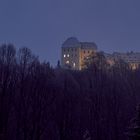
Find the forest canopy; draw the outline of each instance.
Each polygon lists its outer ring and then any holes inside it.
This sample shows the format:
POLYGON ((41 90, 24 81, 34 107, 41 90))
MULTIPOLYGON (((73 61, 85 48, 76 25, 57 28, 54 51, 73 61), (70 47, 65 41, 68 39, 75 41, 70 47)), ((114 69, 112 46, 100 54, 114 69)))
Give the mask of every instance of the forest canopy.
POLYGON ((34 55, 31 50, 25 47, 18 50, 11 44, 5 45, 6 44, 0 46, 0 139, 3 140, 73 140, 128 140, 129 136, 127 133, 132 118, 135 117, 136 111, 136 107, 140 102, 140 69, 132 70, 125 64, 122 62, 118 62, 113 66, 109 68, 106 64, 103 56, 98 57, 97 61, 93 60, 87 68, 81 71, 77 71, 62 69, 59 62, 58 67, 54 68, 51 67, 49 62, 40 62, 37 56, 34 55))

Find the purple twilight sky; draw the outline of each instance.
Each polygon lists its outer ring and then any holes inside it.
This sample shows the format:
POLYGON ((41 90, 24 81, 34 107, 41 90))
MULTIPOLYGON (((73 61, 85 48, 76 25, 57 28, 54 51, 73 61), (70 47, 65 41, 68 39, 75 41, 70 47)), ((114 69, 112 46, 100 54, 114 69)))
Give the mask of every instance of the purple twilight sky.
POLYGON ((97 44, 99 49, 107 52, 118 51, 140 51, 140 0, 0 0, 0 44, 5 43, 13 43, 17 47, 27 46, 32 49, 35 54, 39 55, 40 59, 50 61, 54 65, 60 57, 60 53, 61 45, 66 38, 73 36, 77 37, 81 41, 93 41, 97 44))

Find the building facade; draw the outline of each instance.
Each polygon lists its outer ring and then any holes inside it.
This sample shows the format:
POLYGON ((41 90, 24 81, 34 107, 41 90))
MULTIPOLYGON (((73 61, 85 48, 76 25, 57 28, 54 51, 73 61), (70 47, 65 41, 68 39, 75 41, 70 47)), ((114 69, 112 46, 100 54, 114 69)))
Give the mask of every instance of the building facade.
MULTIPOLYGON (((64 68, 75 70, 80 70, 84 68, 84 64, 85 60, 89 58, 92 54, 93 55, 97 53, 97 45, 93 42, 80 42, 77 38, 73 37, 69 37, 62 45, 61 66, 64 68)), ((115 52, 111 54, 109 53, 103 53, 106 59, 106 62, 111 66, 113 66, 117 61, 121 60, 129 65, 131 69, 135 70, 136 69, 140 66, 140 53, 136 52, 132 52, 124 53, 115 52)))
POLYGON ((132 68, 134 70, 138 68, 140 64, 140 53, 136 52, 121 53, 114 52, 113 54, 112 54, 115 60, 119 60, 118 59, 122 60, 126 63, 129 64, 130 68, 132 68))
POLYGON ((130 68, 134 70, 138 68, 140 65, 140 53, 136 52, 131 52, 123 53, 115 52, 111 54, 109 54, 105 53, 105 56, 108 62, 110 62, 111 65, 114 65, 115 63, 115 61, 117 61, 121 60, 129 65, 130 68))
POLYGON ((77 38, 73 37, 69 38, 62 44, 62 49, 61 64, 63 68, 66 68, 74 70, 81 70, 84 66, 83 64, 85 59, 91 55, 92 54, 96 53, 97 49, 97 45, 95 43, 91 42, 79 42, 77 38))

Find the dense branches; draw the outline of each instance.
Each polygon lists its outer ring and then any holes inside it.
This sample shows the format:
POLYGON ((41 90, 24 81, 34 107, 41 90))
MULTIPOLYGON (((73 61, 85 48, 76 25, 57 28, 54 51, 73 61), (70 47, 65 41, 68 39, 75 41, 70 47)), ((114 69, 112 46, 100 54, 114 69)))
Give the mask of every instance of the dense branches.
POLYGON ((117 62, 113 67, 109 67, 105 60, 104 56, 100 53, 95 57, 85 70, 81 71, 72 71, 61 69, 59 62, 56 69, 51 68, 49 63, 41 63, 37 57, 27 48, 22 48, 18 51, 11 45, 2 45, 0 48, 0 139, 5 140, 83 140, 127 140, 127 136, 125 133, 129 124, 130 119, 134 116, 135 106, 139 103, 140 99, 139 93, 140 89, 139 79, 140 75, 140 70, 133 71, 125 64, 121 62, 117 62))

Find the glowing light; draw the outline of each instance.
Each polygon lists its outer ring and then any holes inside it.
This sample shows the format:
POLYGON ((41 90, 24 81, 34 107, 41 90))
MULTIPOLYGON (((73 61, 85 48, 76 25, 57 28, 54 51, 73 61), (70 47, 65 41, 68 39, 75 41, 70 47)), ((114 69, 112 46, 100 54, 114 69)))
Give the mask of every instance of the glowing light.
POLYGON ((65 53, 64 55, 64 59, 66 57, 65 53))
POLYGON ((66 64, 69 64, 69 61, 66 61, 66 64))
POLYGON ((74 68, 76 65, 74 61, 73 66, 74 68))
POLYGON ((67 54, 67 58, 68 57, 71 55, 67 54))

